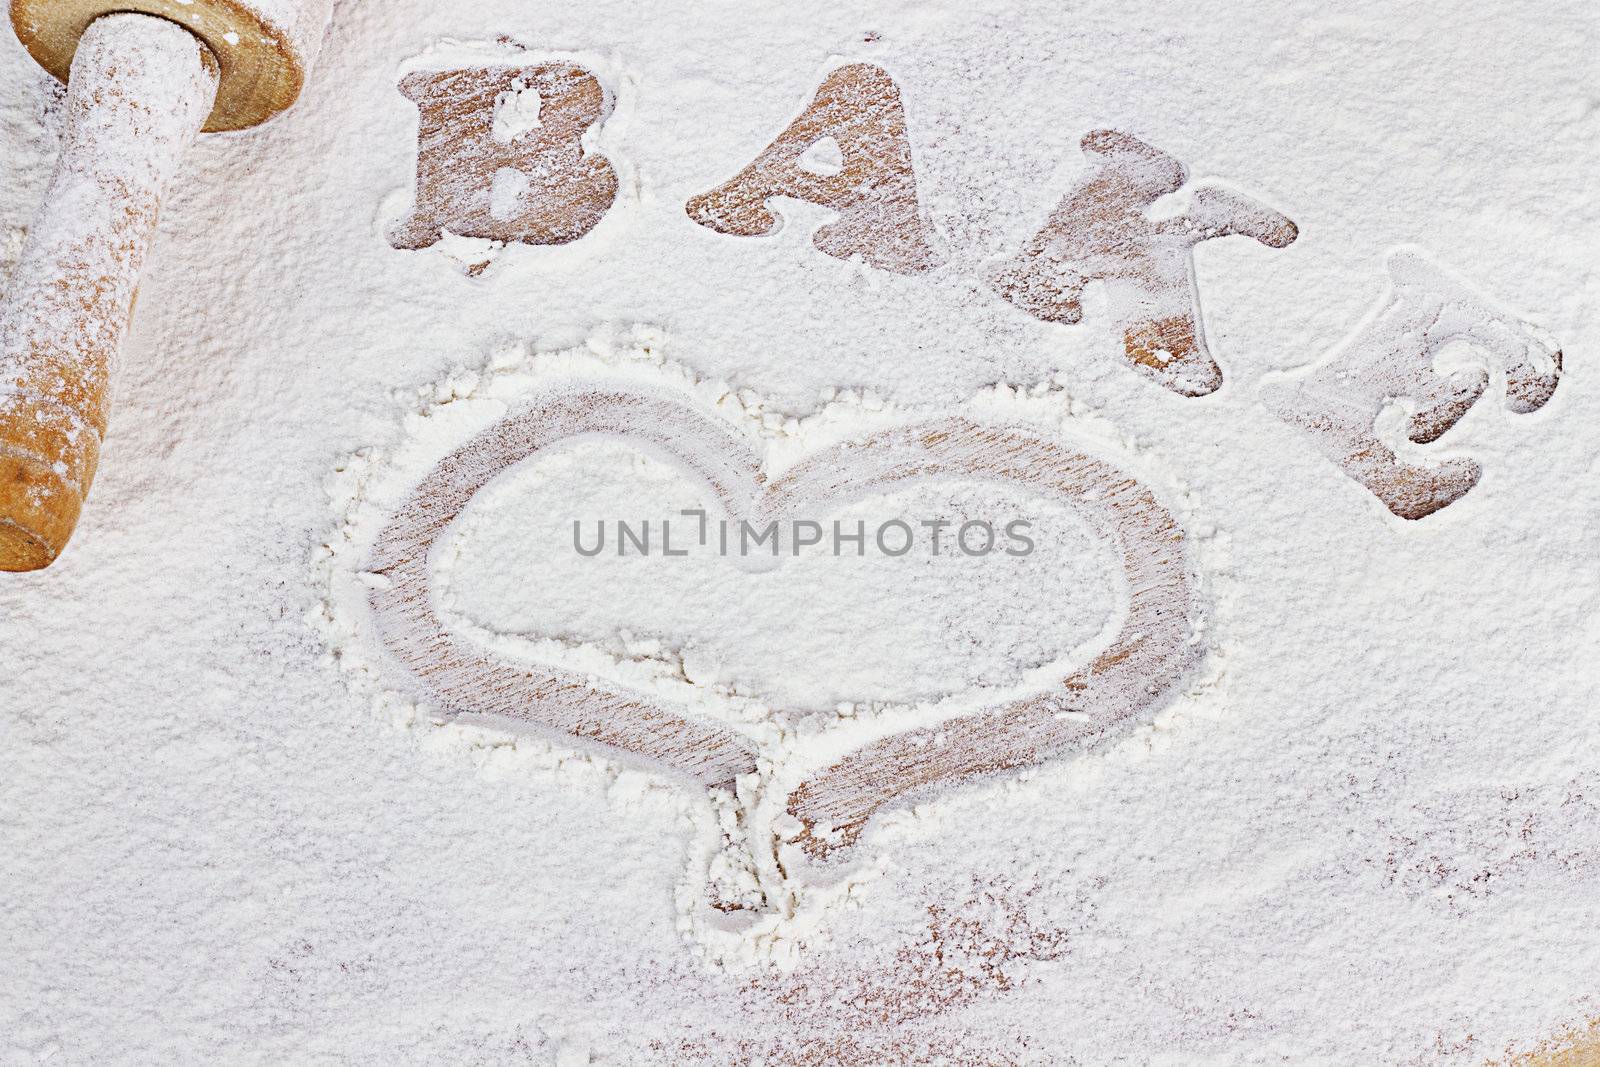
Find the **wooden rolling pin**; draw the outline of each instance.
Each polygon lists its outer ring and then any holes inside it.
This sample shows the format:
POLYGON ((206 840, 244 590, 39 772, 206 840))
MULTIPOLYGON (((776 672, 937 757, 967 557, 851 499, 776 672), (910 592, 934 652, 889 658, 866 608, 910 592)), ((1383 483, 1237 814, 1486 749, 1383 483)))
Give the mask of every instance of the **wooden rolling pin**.
POLYGON ((11 16, 18 38, 40 64, 69 85, 60 157, 12 278, 0 322, 0 571, 27 571, 49 566, 70 538, 95 472, 107 423, 110 381, 161 205, 197 132, 251 128, 288 107, 297 98, 325 29, 330 0, 12 0, 11 16))

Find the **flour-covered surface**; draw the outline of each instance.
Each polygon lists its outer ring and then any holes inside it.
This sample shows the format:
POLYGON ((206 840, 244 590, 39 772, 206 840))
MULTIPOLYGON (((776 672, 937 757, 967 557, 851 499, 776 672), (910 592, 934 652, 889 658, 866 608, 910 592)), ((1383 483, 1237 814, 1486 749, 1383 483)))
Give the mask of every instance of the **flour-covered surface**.
MULTIPOLYGON (((1016 3, 806 7, 460 4, 340 4, 311 88, 295 110, 255 132, 201 139, 161 216, 97 478, 75 541, 53 569, 0 582, 0 1056, 22 1063, 259 1062, 629 1064, 1520 1063, 1582 1037, 1600 1013, 1600 491, 1596 23, 1579 0, 1522 8, 1102 3, 1047 16, 1016 3), (1006 697, 1044 699, 1106 656, 1142 589, 1084 492, 1053 498, 1022 478, 937 478, 822 509, 825 520, 1027 513, 1049 532, 1036 555, 938 560, 804 556, 746 572, 719 558, 590 559, 574 552, 562 518, 648 518, 706 496, 673 455, 617 433, 508 469, 466 505, 421 566, 431 610, 457 639, 742 738, 732 786, 498 714, 457 715, 382 640, 383 565, 369 551, 435 465, 533 398, 600 378, 694 403, 701 459, 770 476, 865 477, 915 469, 950 438, 904 433, 934 423, 980 427, 984 457, 1075 451, 1125 472, 1182 533, 1181 670, 1104 721, 1062 696, 1030 756, 995 776, 949 774, 860 818, 812 817, 807 783, 965 769, 962 727, 1006 697), (606 94, 583 150, 615 171, 615 199, 582 238, 562 245, 451 229, 425 248, 394 248, 395 227, 437 201, 418 194, 418 108, 401 79, 485 62, 588 70, 606 94), (1102 230, 1151 242, 1115 262, 1160 264, 1161 290, 1136 270, 1088 278, 1106 249, 1052 237, 1092 131, 1114 131, 1180 163, 1190 181, 1148 216, 1217 227, 1218 204, 1251 205, 1234 237, 1095 216, 1102 230), (1401 471, 1470 460, 1477 482, 1423 519, 1399 518, 1328 444, 1333 430, 1401 471), (1440 345, 1431 382, 1402 346, 1437 342, 1437 316, 1408 329, 1390 309, 1428 305, 1386 267, 1397 253, 1473 313, 1466 345, 1440 345), (1266 398, 1309 381, 1345 422, 1279 416, 1266 398), (1334 388, 1364 344, 1403 373, 1391 404, 1371 366, 1334 388), (893 215, 794 174, 864 176, 893 215), (1500 354, 1521 336, 1547 399, 1535 406, 1500 354), (861 129, 899 137, 879 170, 846 156, 861 129), (801 155, 790 137, 831 107, 851 117, 801 155), (887 434, 899 445, 885 468, 831 453, 887 434), (748 220, 769 179, 790 189, 766 235, 748 220), (899 250, 886 270, 858 250, 875 237, 899 250), (727 209, 722 229, 695 221, 691 201, 727 209)), ((0 67, 0 261, 13 257, 55 158, 61 91, 9 40, 0 67)), ((523 81, 479 135, 505 145, 551 133, 523 81)), ((514 220, 540 182, 499 166, 486 214, 514 220)))

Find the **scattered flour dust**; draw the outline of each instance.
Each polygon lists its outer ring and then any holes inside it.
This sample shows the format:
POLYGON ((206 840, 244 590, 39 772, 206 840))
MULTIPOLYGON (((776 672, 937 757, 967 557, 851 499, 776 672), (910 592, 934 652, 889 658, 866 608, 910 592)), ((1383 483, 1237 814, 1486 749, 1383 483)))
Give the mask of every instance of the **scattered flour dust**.
MULTIPOLYGON (((1600 215, 1599 26, 1587 0, 1532 5, 1088 2, 1061 20, 1019 2, 753 5, 342 3, 301 102, 258 130, 198 139, 161 211, 93 491, 72 547, 50 570, 0 579, 0 1058, 5 1064, 446 1063, 572 1067, 1074 1067, 1101 1063, 1534 1066, 1600 1021, 1600 575, 1600 215), (1032 520, 1033 555, 858 557, 824 542, 773 561, 661 553, 662 522, 683 513, 855 523, 967 518, 1032 520), (1167 174, 1111 199, 1153 204, 1090 229, 1154 251, 1169 302, 1032 271, 1028 252, 1082 254, 1053 237, 1062 197, 1143 168, 1167 174), (419 134, 432 119, 406 78, 486 62, 517 68, 484 89, 476 167, 447 167, 475 196, 420 204, 442 232, 395 243, 419 203, 419 134), (874 267, 870 227, 839 244, 835 209, 771 189, 857 191, 867 127, 891 133, 904 254, 874 267), (574 122, 597 189, 580 239, 542 215, 532 146, 562 146, 574 122), (1127 650, 1157 657, 1161 692, 1119 688, 1086 722, 1061 691, 1127 650), (1063 457, 1039 471, 1130 475, 1087 512, 1001 458, 1063 457), (1413 508, 1350 461, 1392 455, 1404 469, 1472 473, 1413 508), (1007 773, 977 773, 964 730, 997 707, 1013 710, 1007 773), (580 533, 651 520, 651 556, 577 553, 580 533), (801 145, 808 122, 868 98, 895 105, 801 145), (1339 451, 1303 424, 1360 387, 1339 451), (1127 560, 1169 529, 1183 530, 1182 550, 1127 560), (444 462, 487 433, 494 463, 444 462), (942 476, 892 484, 923 460, 942 476)), ((14 262, 57 157, 64 92, 9 37, 0 44, 0 276, 14 262)))
MULTIPOLYGON (((733 966, 765 959, 793 969, 806 947, 826 940, 826 912, 849 902, 875 876, 870 853, 822 865, 808 862, 786 794, 811 771, 864 746, 1043 690, 1104 652, 1128 622, 1130 589, 1111 552, 1073 509, 1020 486, 999 486, 978 476, 919 484, 776 519, 773 527, 726 515, 680 464, 627 435, 592 433, 497 472, 429 551, 422 596, 435 601, 442 625, 496 658, 558 669, 583 682, 637 692, 738 732, 755 754, 747 771, 699 796, 633 760, 613 767, 615 799, 676 810, 698 850, 679 894, 680 922, 698 955, 733 966)), ((601 758, 594 748, 558 755, 574 738, 471 707, 439 707, 387 653, 373 591, 391 592, 396 575, 373 562, 386 528, 429 471, 451 466, 453 450, 500 423, 529 400, 571 384, 676 395, 761 447, 768 478, 826 448, 917 419, 868 392, 828 390, 804 417, 783 413, 750 390, 698 379, 666 356, 662 332, 637 327, 600 331, 578 348, 549 352, 504 345, 487 363, 397 398, 406 405, 396 442, 353 455, 328 481, 341 522, 316 555, 327 599, 311 616, 340 662, 389 717, 406 728, 443 728, 469 748, 499 748, 502 761, 531 750, 536 764, 601 758)), ((1070 434, 1142 471, 1137 448, 1055 386, 991 388, 964 405, 974 419, 1070 434)), ((1162 729, 1201 706, 1222 668, 1215 658, 1181 679, 1184 699, 1159 703, 1151 726, 1162 729)), ((1186 518, 1213 564, 1225 553, 1205 529, 1186 518)), ((1198 650, 1211 644, 1210 623, 1197 621, 1185 639, 1198 650)), ((1072 709, 1054 715, 1069 722, 1092 717, 1072 709)), ((1122 744, 1147 745, 1137 731, 1122 744)))

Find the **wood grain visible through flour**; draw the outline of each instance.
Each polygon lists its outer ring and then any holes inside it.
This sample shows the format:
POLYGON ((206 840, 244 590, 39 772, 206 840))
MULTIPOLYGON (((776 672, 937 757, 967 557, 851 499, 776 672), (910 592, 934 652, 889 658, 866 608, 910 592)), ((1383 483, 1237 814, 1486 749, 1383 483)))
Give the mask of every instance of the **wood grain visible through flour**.
POLYGON ((1474 459, 1456 456, 1432 465, 1413 462, 1381 438, 1375 424, 1386 407, 1397 402, 1407 406, 1403 436, 1414 445, 1432 445, 1479 401, 1491 383, 1490 365, 1504 385, 1507 409, 1523 415, 1540 409, 1552 396, 1562 375, 1562 353, 1552 339, 1531 324, 1499 310, 1417 254, 1402 249, 1388 258, 1391 287, 1374 313, 1338 351, 1303 376, 1266 385, 1261 398, 1281 418, 1307 432, 1327 457, 1403 519, 1422 519, 1461 498, 1477 484, 1483 470, 1474 459), (1435 362, 1454 344, 1492 362, 1445 367, 1435 362))
POLYGON ((544 451, 590 435, 619 439, 669 459, 712 494, 730 517, 765 521, 847 503, 924 481, 965 479, 1018 487, 1075 509, 1096 538, 1111 548, 1123 571, 1129 602, 1118 632, 1099 655, 1046 691, 900 734, 870 745, 812 776, 795 790, 787 807, 803 828, 798 840, 814 859, 854 844, 874 812, 924 789, 1027 766, 1094 747, 1124 734, 1166 704, 1204 655, 1198 638, 1202 605, 1186 535, 1175 518, 1142 483, 1100 459, 1031 432, 946 418, 883 430, 811 455, 771 481, 752 445, 725 423, 664 394, 624 388, 573 386, 540 395, 448 456, 421 480, 375 542, 367 569, 374 586, 368 598, 385 645, 429 697, 453 713, 496 717, 550 730, 682 773, 708 787, 725 789, 756 768, 754 744, 730 727, 691 719, 651 698, 562 670, 509 663, 451 633, 434 606, 430 589, 429 550, 485 484, 506 470, 544 451))
POLYGON ((616 753, 645 758, 711 787, 731 788, 735 777, 755 770, 754 749, 731 729, 689 720, 644 698, 615 691, 569 672, 512 665, 453 636, 438 615, 430 593, 429 550, 487 482, 539 452, 585 435, 614 435, 670 456, 695 473, 730 510, 738 511, 758 486, 759 469, 746 444, 726 427, 705 419, 689 420, 679 405, 645 395, 579 390, 553 393, 480 435, 435 466, 396 513, 373 549, 369 570, 383 581, 370 598, 387 649, 424 684, 426 692, 451 712, 497 716, 598 743, 616 753))
POLYGON ((885 432, 831 454, 824 453, 789 471, 771 487, 769 507, 777 512, 829 500, 867 496, 919 479, 960 477, 1016 485, 1076 508, 1097 539, 1113 548, 1129 592, 1129 607, 1118 634, 1093 661, 1043 693, 892 737, 850 755, 804 783, 790 798, 789 810, 806 828, 802 843, 817 858, 854 842, 877 809, 927 787, 1034 765, 1105 742, 1166 704, 1204 655, 1197 637, 1202 607, 1184 530, 1146 486, 1102 460, 1023 431, 985 427, 957 419, 885 432))
POLYGON ((1124 355, 1135 369, 1183 396, 1202 396, 1221 387, 1222 371, 1205 344, 1195 293, 1192 247, 1203 241, 1240 233, 1274 249, 1288 246, 1298 237, 1298 227, 1288 217, 1236 192, 1210 184, 1197 187, 1185 212, 1172 217, 1153 218, 1149 209, 1159 198, 1179 191, 1188 179, 1187 169, 1180 160, 1124 132, 1100 128, 1081 139, 1086 165, 1039 231, 991 279, 1003 298, 1041 320, 1071 324, 1082 320, 1082 291, 1092 280, 1104 283, 1124 334, 1124 355))
MULTIPOLYGON (((788 972, 774 971, 746 980, 742 992, 743 1008, 756 1031, 772 1030, 768 1038, 737 1037, 713 1031, 655 1044, 673 1067, 758 1067, 840 1067, 847 1064, 938 1065, 942 1067, 1014 1067, 1034 1061, 1027 1057, 1028 1035, 1005 1041, 975 1039, 949 1023, 953 1014, 1008 995, 1030 982, 1033 968, 1062 959, 1071 952, 1078 930, 1044 921, 1037 905, 1040 888, 977 874, 966 892, 922 904, 924 922, 898 945, 865 962, 846 964, 834 958, 820 958, 788 972)), ((1071 890, 1062 901, 1078 917, 1093 913, 1092 888, 1071 890)))
POLYGON ((419 108, 415 199, 409 214, 389 234, 393 247, 416 250, 438 243, 446 234, 498 242, 549 245, 575 241, 590 232, 611 207, 619 185, 615 170, 607 158, 584 149, 584 133, 603 118, 608 101, 599 80, 589 71, 565 62, 411 72, 401 80, 400 91, 419 108))
POLYGON ((803 112, 748 165, 722 185, 688 200, 686 211, 697 222, 719 232, 746 237, 773 233, 780 223, 767 204, 768 198, 789 196, 835 210, 838 218, 817 230, 812 239, 816 249, 841 260, 857 257, 871 266, 901 274, 916 274, 932 269, 941 261, 932 244, 932 231, 919 201, 911 147, 899 90, 888 74, 876 65, 858 63, 841 67, 828 74, 803 112), (838 147, 839 160, 810 162, 806 154, 828 138, 838 147))

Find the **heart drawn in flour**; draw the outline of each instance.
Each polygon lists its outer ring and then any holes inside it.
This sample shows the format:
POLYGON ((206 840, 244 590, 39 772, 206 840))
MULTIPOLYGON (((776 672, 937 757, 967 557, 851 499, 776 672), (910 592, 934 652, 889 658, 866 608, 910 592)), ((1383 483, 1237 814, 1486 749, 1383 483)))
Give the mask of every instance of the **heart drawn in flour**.
POLYGON ((541 729, 687 776, 709 790, 728 791, 758 768, 758 743, 734 725, 689 714, 657 696, 556 666, 533 665, 486 649, 446 624, 431 586, 430 554, 483 488, 512 467, 584 438, 609 438, 666 460, 703 486, 729 518, 761 522, 802 513, 835 511, 855 501, 939 481, 990 482, 1068 507, 1112 554, 1127 589, 1119 629, 1093 658, 1047 687, 871 741, 804 775, 784 803, 797 828, 792 840, 815 860, 854 845, 874 812, 928 788, 1029 766, 1103 746, 1146 722, 1171 701, 1204 655, 1198 636, 1202 607, 1189 536, 1148 486, 1104 460, 1031 429, 946 417, 890 425, 816 452, 774 474, 748 435, 683 396, 631 384, 573 382, 524 398, 510 413, 444 457, 408 492, 373 543, 365 569, 374 576, 367 599, 385 650, 445 711, 541 729))

